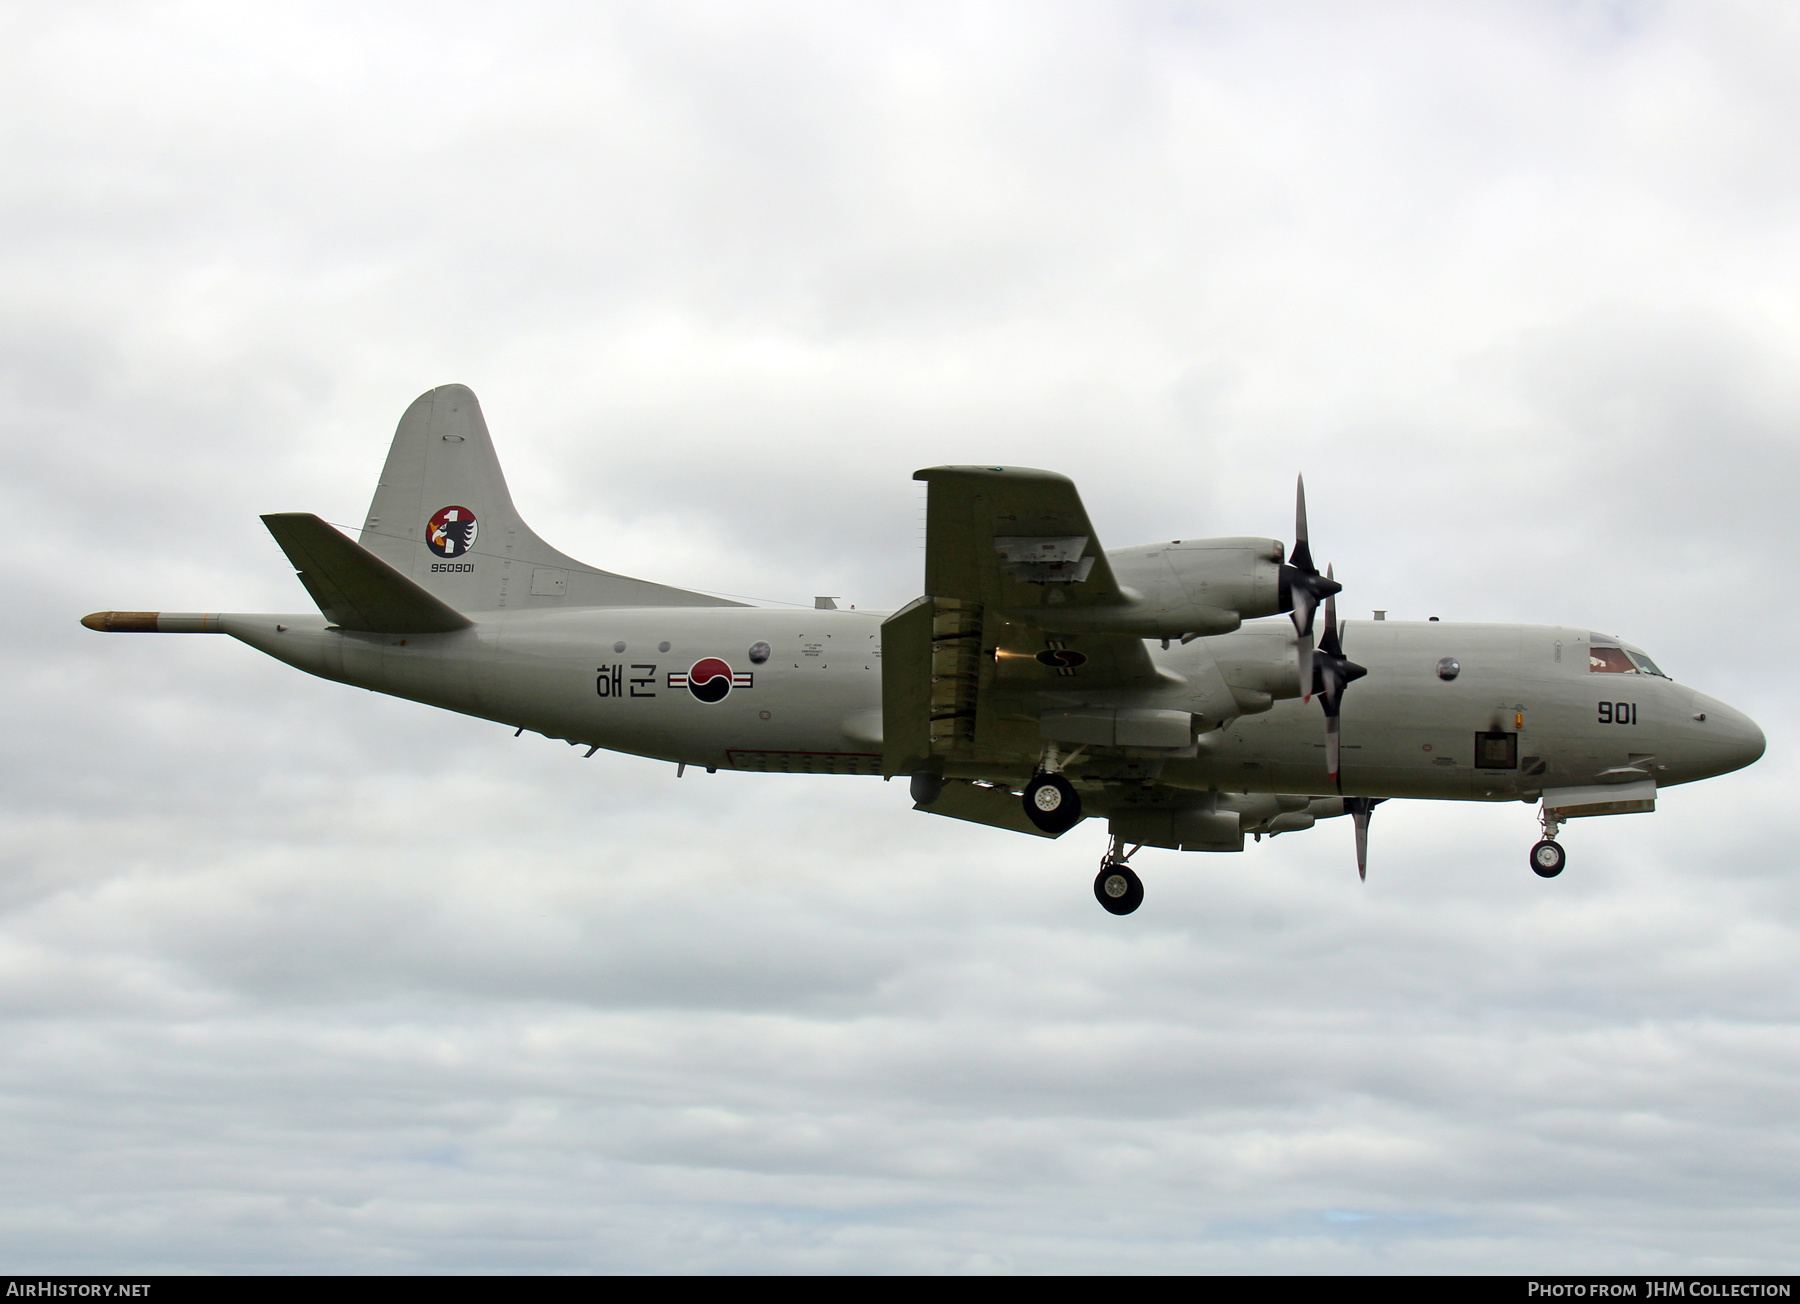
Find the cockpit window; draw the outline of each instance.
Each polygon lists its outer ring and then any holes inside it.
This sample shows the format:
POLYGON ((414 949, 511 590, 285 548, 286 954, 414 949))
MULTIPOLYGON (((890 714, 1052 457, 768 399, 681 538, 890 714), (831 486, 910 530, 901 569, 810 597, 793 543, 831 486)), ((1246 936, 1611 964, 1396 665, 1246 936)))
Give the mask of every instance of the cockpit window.
POLYGON ((1638 673, 1638 669, 1627 654, 1619 647, 1589 646, 1589 671, 1596 673, 1638 673))
POLYGON ((1589 645, 1589 672, 1601 673, 1644 674, 1667 678, 1651 659, 1640 651, 1613 646, 1589 645))

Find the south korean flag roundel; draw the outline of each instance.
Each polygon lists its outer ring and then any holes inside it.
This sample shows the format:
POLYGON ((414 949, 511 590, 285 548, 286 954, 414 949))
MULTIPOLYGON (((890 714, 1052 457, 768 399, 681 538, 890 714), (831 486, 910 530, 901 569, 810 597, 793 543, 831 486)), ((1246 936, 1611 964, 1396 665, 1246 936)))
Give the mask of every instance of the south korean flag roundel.
POLYGON ((477 519, 468 508, 461 506, 447 506, 437 511, 429 520, 426 543, 433 553, 442 557, 459 557, 472 550, 477 536, 477 519))

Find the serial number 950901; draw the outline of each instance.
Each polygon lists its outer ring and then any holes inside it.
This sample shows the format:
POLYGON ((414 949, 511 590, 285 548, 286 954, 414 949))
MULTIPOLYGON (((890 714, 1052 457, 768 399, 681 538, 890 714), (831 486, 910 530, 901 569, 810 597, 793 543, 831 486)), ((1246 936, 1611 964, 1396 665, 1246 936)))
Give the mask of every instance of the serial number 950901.
POLYGON ((476 569, 473 563, 433 563, 429 569, 433 572, 472 572, 476 569))

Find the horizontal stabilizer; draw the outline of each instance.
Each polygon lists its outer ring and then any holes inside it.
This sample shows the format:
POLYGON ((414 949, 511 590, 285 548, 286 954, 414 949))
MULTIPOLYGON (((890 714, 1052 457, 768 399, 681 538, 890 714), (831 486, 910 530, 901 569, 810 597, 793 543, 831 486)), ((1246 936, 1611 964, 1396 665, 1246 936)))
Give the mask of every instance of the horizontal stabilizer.
POLYGON ((307 513, 264 514, 261 518, 299 574, 299 578, 327 618, 343 629, 382 633, 419 633, 448 632, 469 627, 473 622, 318 517, 307 513))

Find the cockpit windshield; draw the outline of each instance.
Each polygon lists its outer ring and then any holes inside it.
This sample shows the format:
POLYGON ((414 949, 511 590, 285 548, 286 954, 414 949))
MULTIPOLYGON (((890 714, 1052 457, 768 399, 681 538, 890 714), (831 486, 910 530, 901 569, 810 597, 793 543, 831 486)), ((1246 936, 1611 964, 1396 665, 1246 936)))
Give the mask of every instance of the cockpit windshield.
POLYGON ((1668 678, 1647 655, 1638 650, 1595 643, 1589 646, 1589 670, 1593 673, 1646 674, 1664 678, 1668 678))
POLYGON ((1591 646, 1589 652, 1589 671, 1596 673, 1638 673, 1637 668, 1622 649, 1615 647, 1591 646))

